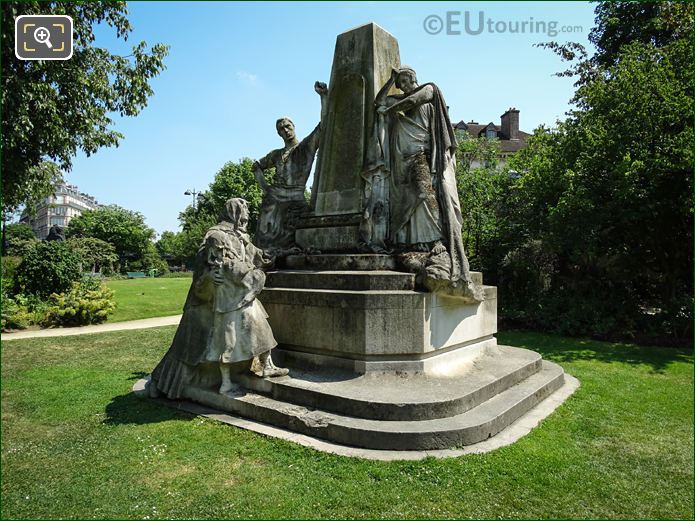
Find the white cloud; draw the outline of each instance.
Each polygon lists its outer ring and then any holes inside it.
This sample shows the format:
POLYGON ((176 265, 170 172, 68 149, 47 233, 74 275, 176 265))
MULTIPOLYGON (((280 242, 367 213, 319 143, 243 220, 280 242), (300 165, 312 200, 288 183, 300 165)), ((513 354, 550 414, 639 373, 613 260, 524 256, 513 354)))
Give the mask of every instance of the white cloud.
POLYGON ((258 81, 258 76, 249 72, 245 71, 236 71, 236 77, 240 80, 250 85, 255 85, 258 81))

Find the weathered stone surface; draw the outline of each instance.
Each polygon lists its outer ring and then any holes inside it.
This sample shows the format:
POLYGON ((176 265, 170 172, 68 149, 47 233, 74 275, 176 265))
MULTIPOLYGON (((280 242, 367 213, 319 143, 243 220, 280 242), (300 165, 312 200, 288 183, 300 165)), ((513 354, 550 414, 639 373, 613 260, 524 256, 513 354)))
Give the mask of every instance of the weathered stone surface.
POLYGON ((362 180, 360 176, 364 165, 367 138, 374 124, 375 112, 373 103, 377 92, 391 74, 391 68, 400 66, 398 43, 394 37, 373 22, 342 33, 337 37, 331 74, 328 102, 328 115, 320 146, 316 178, 312 195, 312 205, 316 215, 328 215, 358 213, 362 210, 362 180))
MULTIPOLYGON (((482 285, 481 273, 470 274, 461 239, 461 216, 455 180, 456 141, 443 96, 433 82, 419 86, 414 69, 400 67, 397 40, 372 23, 338 36, 329 90, 318 81, 314 89, 322 96, 322 124, 300 143, 288 118, 278 120, 277 129, 286 144, 255 163, 254 173, 265 193, 258 234, 271 253, 256 251, 233 227, 245 228, 248 211, 220 229, 220 241, 233 233, 240 245, 224 245, 199 253, 210 274, 205 295, 191 304, 199 315, 184 314, 191 327, 178 330, 180 348, 155 369, 148 391, 162 391, 171 399, 186 398, 210 407, 337 443, 381 450, 436 450, 477 443, 496 435, 564 384, 563 369, 524 349, 497 346, 497 289, 482 285), (237 343, 237 330, 261 331, 260 322, 274 339, 257 350, 234 357, 238 347, 255 345, 252 341, 237 343), (319 150, 310 213, 304 209, 304 186, 318 144, 319 150), (249 286, 250 297, 231 306, 235 286, 249 286), (281 343, 275 353, 289 368, 276 367, 269 355, 276 339, 281 343), (270 266, 275 258, 279 270, 268 274, 266 288, 258 295, 266 278, 260 268, 270 266), (249 308, 256 295, 264 307, 253 301, 259 321, 250 326, 249 308), (275 167, 274 184, 266 185, 262 170, 275 167), (222 280, 223 269, 229 270, 231 285, 222 280), (296 212, 285 203, 301 203, 296 212)), ((201 269, 191 295, 198 291, 201 269)))
POLYGON ((357 270, 361 271, 372 270, 378 271, 387 270, 393 270, 396 266, 395 260, 392 256, 376 254, 323 254, 321 255, 292 255, 283 260, 283 267, 294 269, 335 270, 350 271, 357 270))
POLYGON ((264 271, 272 263, 252 244, 246 228, 249 218, 248 204, 244 199, 232 198, 226 201, 220 216, 220 222, 206 231, 196 258, 196 269, 184 308, 184 313, 169 350, 153 371, 149 389, 153 396, 163 394, 172 399, 180 398, 186 389, 212 366, 218 374, 218 392, 224 392, 232 387, 230 376, 234 364, 245 363, 260 359, 264 376, 275 376, 288 373, 272 363, 270 352, 277 344, 269 325, 263 308, 255 298, 262 289, 266 279, 264 271))
POLYGON ((358 226, 341 226, 314 228, 299 228, 295 231, 297 245, 306 249, 310 248, 319 250, 323 252, 337 251, 356 250, 359 239, 359 235, 358 226))
POLYGON ((266 287, 279 287, 299 289, 313 288, 318 289, 353 290, 414 290, 414 275, 410 274, 391 271, 325 271, 303 270, 279 270, 267 272, 266 287))
MULTIPOLYGON (((186 391, 187 398, 222 411, 227 411, 297 432, 347 445, 388 450, 417 450, 440 449, 473 444, 495 435, 541 402, 564 384, 564 374, 560 366, 544 361, 538 371, 473 408, 466 409, 462 413, 440 418, 400 421, 361 418, 318 409, 305 405, 279 400, 267 395, 245 390, 221 394, 212 389, 189 387, 186 391)), ((344 396, 334 392, 335 400, 343 400, 344 396)))
POLYGON ((262 379, 246 374, 238 375, 237 380, 248 389, 271 396, 275 399, 345 415, 370 419, 401 421, 442 418, 459 414, 474 408, 539 371, 542 366, 542 359, 539 354, 526 350, 499 346, 490 350, 475 363, 446 376, 418 374, 405 378, 392 374, 368 374, 357 376, 349 371, 313 367, 307 370, 300 364, 294 364, 289 377, 285 378, 262 379))
POLYGON ((318 272, 280 271, 271 276, 272 287, 267 287, 259 297, 269 314, 269 320, 276 338, 283 349, 323 356, 325 362, 346 366, 339 359, 349 359, 348 365, 357 371, 378 370, 424 371, 437 370, 442 365, 460 364, 480 355, 485 347, 494 344, 497 316, 496 287, 485 287, 485 299, 482 303, 466 304, 459 299, 399 288, 390 284, 399 279, 397 274, 379 275, 355 274, 336 271, 322 274, 318 272), (445 364, 425 360, 438 351, 446 351, 461 348, 456 354, 449 354, 445 364))
POLYGON ((448 349, 417 355, 361 355, 343 354, 336 356, 307 352, 303 346, 290 351, 291 345, 287 349, 277 348, 276 353, 278 359, 287 364, 303 367, 322 368, 339 368, 359 374, 397 374, 408 377, 419 374, 436 375, 444 376, 453 374, 468 366, 497 345, 495 337, 486 337, 466 344, 461 344, 448 349))

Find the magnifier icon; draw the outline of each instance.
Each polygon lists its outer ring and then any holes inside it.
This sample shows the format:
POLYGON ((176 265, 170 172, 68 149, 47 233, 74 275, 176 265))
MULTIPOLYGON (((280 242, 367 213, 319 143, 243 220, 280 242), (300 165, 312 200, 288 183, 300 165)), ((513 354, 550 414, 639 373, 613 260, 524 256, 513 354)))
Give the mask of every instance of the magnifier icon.
POLYGON ((50 33, 45 27, 39 26, 34 32, 34 37, 36 41, 40 43, 44 43, 49 49, 53 47, 50 41, 50 33))

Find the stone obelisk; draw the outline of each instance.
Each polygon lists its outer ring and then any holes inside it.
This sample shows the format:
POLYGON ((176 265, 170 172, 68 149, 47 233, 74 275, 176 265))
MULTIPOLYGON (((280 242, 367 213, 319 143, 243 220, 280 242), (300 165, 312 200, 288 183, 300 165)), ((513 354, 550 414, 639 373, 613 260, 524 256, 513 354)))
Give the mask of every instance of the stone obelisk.
POLYGON ((373 22, 342 33, 337 37, 331 74, 328 101, 328 112, 320 145, 312 190, 312 215, 297 227, 296 240, 300 246, 314 248, 323 251, 355 251, 359 243, 359 224, 364 202, 362 174, 369 149, 376 115, 374 101, 377 93, 389 78, 393 67, 400 67, 399 45, 396 38, 373 22))

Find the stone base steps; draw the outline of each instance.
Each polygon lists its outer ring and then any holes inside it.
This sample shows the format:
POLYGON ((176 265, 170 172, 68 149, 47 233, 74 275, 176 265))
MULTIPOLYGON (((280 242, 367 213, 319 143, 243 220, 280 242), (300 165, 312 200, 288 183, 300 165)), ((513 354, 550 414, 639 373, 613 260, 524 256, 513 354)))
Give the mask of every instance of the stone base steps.
MULTIPOLYGON (((345 445, 384 450, 426 450, 452 448, 477 443, 497 434, 532 409, 564 384, 564 372, 558 365, 538 359, 527 364, 524 370, 520 366, 483 384, 481 377, 476 384, 461 384, 466 375, 460 375, 461 381, 449 378, 432 382, 422 391, 430 396, 417 402, 413 393, 393 403, 380 398, 376 389, 390 389, 398 375, 371 376, 376 380, 371 387, 375 406, 369 407, 367 398, 357 396, 357 389, 365 387, 364 379, 356 378, 352 394, 346 391, 349 384, 322 390, 299 382, 291 383, 291 376, 266 380, 250 377, 243 382, 256 389, 242 389, 222 396, 216 389, 188 388, 184 397, 211 407, 303 434, 345 445), (448 399, 435 401, 437 389, 448 399), (428 411, 427 406, 435 403, 441 404, 428 411), (329 405, 329 392, 334 393, 329 405), (403 412, 398 412, 403 402, 403 412)), ((504 346, 501 355, 514 353, 520 358, 529 351, 504 346)), ((468 373, 471 381, 483 370, 473 366, 468 373)), ((407 385, 418 384, 412 380, 407 385)))
POLYGON ((316 367, 306 371, 292 369, 289 377, 262 379, 249 374, 238 374, 237 381, 249 390, 267 395, 277 400, 344 415, 368 419, 402 421, 433 419, 453 416, 470 410, 541 370, 542 360, 540 355, 531 351, 503 346, 496 346, 491 349, 495 355, 484 355, 469 364, 471 368, 462 374, 450 377, 438 377, 422 374, 410 374, 406 377, 381 374, 356 375, 351 372, 316 367))

